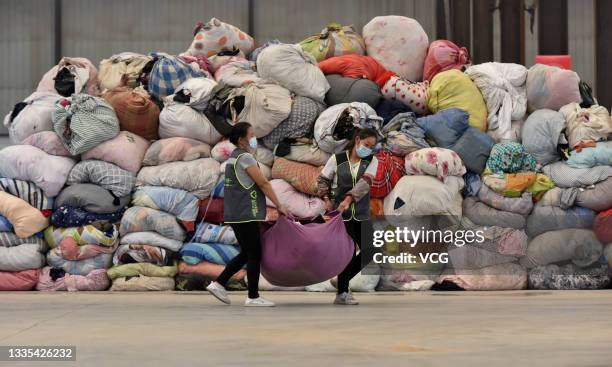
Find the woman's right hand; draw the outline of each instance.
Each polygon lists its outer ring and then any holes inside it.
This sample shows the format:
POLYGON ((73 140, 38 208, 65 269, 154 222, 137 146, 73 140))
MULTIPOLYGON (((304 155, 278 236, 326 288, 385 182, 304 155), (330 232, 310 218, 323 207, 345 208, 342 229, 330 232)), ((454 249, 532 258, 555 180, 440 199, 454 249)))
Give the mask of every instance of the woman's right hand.
POLYGON ((286 216, 287 214, 287 210, 284 205, 279 205, 281 206, 277 206, 277 210, 279 213, 280 214, 286 216))

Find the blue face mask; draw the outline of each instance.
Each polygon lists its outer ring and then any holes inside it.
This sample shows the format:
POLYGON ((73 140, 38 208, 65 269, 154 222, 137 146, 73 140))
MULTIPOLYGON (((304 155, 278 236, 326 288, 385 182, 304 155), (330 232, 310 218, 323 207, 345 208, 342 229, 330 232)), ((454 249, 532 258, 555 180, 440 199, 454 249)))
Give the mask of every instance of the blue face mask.
POLYGON ((361 158, 365 158, 371 155, 372 153, 372 149, 366 147, 360 144, 357 148, 356 151, 357 155, 361 158))
POLYGON ((253 137, 249 139, 249 145, 253 150, 257 149, 258 144, 257 139, 254 135, 253 137))

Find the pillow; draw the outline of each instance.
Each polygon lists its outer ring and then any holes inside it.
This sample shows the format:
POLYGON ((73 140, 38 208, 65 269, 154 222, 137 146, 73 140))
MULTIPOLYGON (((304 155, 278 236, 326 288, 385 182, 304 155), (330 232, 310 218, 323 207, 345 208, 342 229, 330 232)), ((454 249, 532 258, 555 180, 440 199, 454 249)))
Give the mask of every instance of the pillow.
POLYGON ((151 277, 140 275, 135 276, 123 277, 113 279, 112 284, 109 290, 112 291, 128 291, 132 292, 141 291, 172 291, 175 287, 175 282, 174 278, 164 277, 151 277))
POLYGON ((181 249, 180 254, 181 260, 190 265, 195 265, 202 261, 207 261, 216 264, 223 265, 227 265, 228 262, 238 255, 240 251, 236 246, 216 243, 199 243, 191 242, 185 244, 181 249))
POLYGON ((89 274, 89 273, 98 269, 108 269, 112 263, 112 254, 106 253, 102 253, 93 257, 75 261, 71 260, 67 260, 61 257, 59 248, 55 248, 50 250, 47 256, 47 264, 52 267, 62 269, 68 274, 85 276, 89 274))
POLYGON ((119 230, 121 237, 127 233, 149 231, 154 231, 165 237, 179 241, 184 241, 186 235, 185 231, 178 223, 173 215, 154 209, 143 207, 130 207, 125 213, 122 218, 119 230))
POLYGON ((581 187, 593 185, 610 177, 612 177, 612 166, 600 166, 589 168, 575 168, 571 167, 565 162, 557 162, 544 166, 542 170, 544 174, 551 178, 558 187, 581 187))
POLYGON ((146 245, 159 247, 167 249, 174 252, 178 252, 183 244, 183 242, 167 238, 155 232, 149 231, 144 232, 135 232, 126 234, 121 237, 120 241, 121 245, 146 245))
POLYGON ((47 217, 51 215, 51 211, 53 208, 54 199, 46 196, 43 190, 38 187, 33 183, 26 181, 18 180, 14 179, 0 178, 0 191, 4 191, 25 201, 30 205, 41 211, 47 217))
POLYGON ((51 217, 51 224, 58 227, 76 227, 98 222, 119 223, 125 210, 121 209, 116 212, 107 214, 102 214, 90 213, 82 209, 68 206, 61 206, 56 210, 54 211, 51 217))
POLYGON ((189 161, 201 158, 208 158, 211 154, 211 146, 194 139, 181 137, 174 137, 159 140, 154 142, 146 151, 142 164, 145 166, 153 166, 176 161, 189 161))
POLYGON ((418 150, 408 154, 405 158, 406 173, 412 175, 429 175, 437 177, 442 180, 446 177, 451 176, 462 176, 466 173, 466 169, 457 153, 448 149, 440 148, 426 148, 418 150))
POLYGON ((56 248, 58 249, 58 253, 64 260, 81 260, 91 258, 101 254, 110 254, 114 253, 117 247, 116 244, 110 247, 89 244, 79 245, 75 239, 71 237, 64 237, 56 248))
POLYGON ((586 229, 562 229, 543 233, 531 240, 528 247, 526 256, 520 259, 520 264, 529 269, 539 266, 558 263, 571 262, 581 267, 586 267, 593 264, 601 257, 603 250, 602 244, 597 239, 593 231, 586 229))
POLYGON ((177 162, 167 163, 162 165, 142 168, 139 173, 136 180, 137 186, 143 186, 147 185, 154 186, 166 186, 187 191, 191 193, 200 199, 208 197, 212 191, 216 183, 219 176, 219 163, 213 159, 209 158, 204 158, 186 162, 177 162))
POLYGON ((45 229, 49 224, 49 220, 41 212, 41 211, 29 205, 26 201, 2 191, 0 191, 0 214, 6 217, 12 225, 15 233, 18 237, 24 238, 29 237, 45 229))
POLYGON ((198 212, 198 199, 192 194, 186 191, 169 187, 153 186, 141 186, 135 191, 132 197, 132 205, 137 206, 146 207, 166 212, 174 215, 187 231, 193 231, 195 226, 195 222, 198 212))
POLYGON ((51 155, 69 157, 73 157, 71 153, 65 148, 60 139, 58 135, 53 131, 43 131, 31 135, 22 141, 22 145, 30 145, 38 148, 42 150, 46 153, 51 155))
POLYGON ((598 212, 607 210, 608 208, 612 208, 612 178, 608 178, 603 181, 599 182, 584 190, 579 189, 577 195, 575 203, 576 205, 594 210, 598 212))
MULTIPOLYGON (((67 180, 67 185, 71 185, 79 183, 92 183, 100 186, 110 191, 117 199, 130 194, 135 182, 135 178, 133 174, 111 163, 98 160, 86 160, 78 163, 71 170, 67 180)), ((114 200, 118 204, 118 199, 114 200)))
POLYGON ((173 278, 177 273, 177 266, 159 266, 147 263, 132 263, 116 266, 114 266, 106 271, 111 280, 122 277, 148 276, 153 277, 168 277, 173 278))
POLYGON ((63 189, 55 199, 54 206, 56 210, 62 206, 68 206, 82 209, 88 212, 98 214, 108 214, 116 212, 130 204, 131 195, 127 195, 122 197, 117 200, 109 191, 97 185, 88 184, 74 184, 63 189))
POLYGON ((109 287, 110 283, 106 273, 105 269, 99 269, 93 270, 86 275, 74 275, 68 273, 59 278, 52 277, 51 273, 52 267, 46 267, 41 270, 41 272, 39 280, 36 286, 36 290, 41 291, 104 291, 109 287))
POLYGON ((116 225, 108 223, 94 223, 85 226, 75 227, 70 227, 66 228, 50 226, 45 229, 44 234, 45 239, 49 246, 53 248, 57 247, 64 238, 69 237, 73 238, 79 245, 85 245, 89 244, 110 247, 114 246, 119 235, 119 232, 116 225))
POLYGON ((13 145, 0 150, 0 177, 11 178, 32 182, 42 189, 48 197, 55 197, 63 187, 70 172, 75 164, 74 160, 66 157, 52 156, 35 147, 26 145, 13 145))
POLYGON ((140 169, 146 151, 150 143, 143 138, 130 132, 122 131, 114 138, 105 142, 86 152, 80 157, 84 160, 99 160, 115 164, 119 167, 136 175, 140 169))
POLYGON ((39 274, 39 269, 31 269, 17 272, 7 271, 9 272, 0 271, 0 291, 25 291, 32 290, 36 285, 38 280, 39 274))
POLYGON ((234 245, 238 244, 233 228, 227 225, 226 226, 209 223, 202 221, 197 225, 195 233, 190 242, 203 243, 216 243, 230 245, 234 245))
POLYGON ((22 245, 11 247, 0 247, 0 271, 7 271, 16 272, 31 269, 41 269, 45 264, 45 256, 41 253, 39 245, 35 244, 22 244, 22 245))
POLYGON ((575 168, 590 168, 598 166, 612 166, 612 141, 608 141, 604 142, 598 142, 595 147, 590 147, 584 148, 579 152, 575 150, 571 152, 571 154, 567 162, 568 166, 575 168))

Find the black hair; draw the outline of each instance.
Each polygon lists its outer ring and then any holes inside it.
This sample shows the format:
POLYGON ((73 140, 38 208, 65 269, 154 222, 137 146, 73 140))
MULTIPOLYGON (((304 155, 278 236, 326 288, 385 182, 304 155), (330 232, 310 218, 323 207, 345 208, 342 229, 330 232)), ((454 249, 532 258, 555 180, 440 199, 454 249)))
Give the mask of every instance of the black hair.
POLYGON ((234 125, 231 129, 230 133, 229 134, 229 139, 232 144, 237 145, 240 138, 243 138, 247 136, 248 129, 252 126, 250 123, 246 122, 239 122, 234 125))
POLYGON ((369 128, 364 128, 360 129, 357 129, 354 133, 352 138, 349 142, 346 147, 346 150, 351 151, 354 147, 356 143, 356 138, 358 137, 361 139, 365 139, 371 137, 375 137, 377 141, 378 140, 378 136, 377 132, 373 129, 369 128))

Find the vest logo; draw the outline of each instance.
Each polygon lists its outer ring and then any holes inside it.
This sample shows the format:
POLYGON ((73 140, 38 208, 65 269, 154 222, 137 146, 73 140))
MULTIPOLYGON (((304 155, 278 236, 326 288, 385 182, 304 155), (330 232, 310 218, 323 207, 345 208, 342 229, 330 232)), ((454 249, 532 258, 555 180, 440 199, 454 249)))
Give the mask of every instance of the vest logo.
POLYGON ((253 199, 257 199, 257 192, 255 191, 251 191, 250 196, 253 199))

